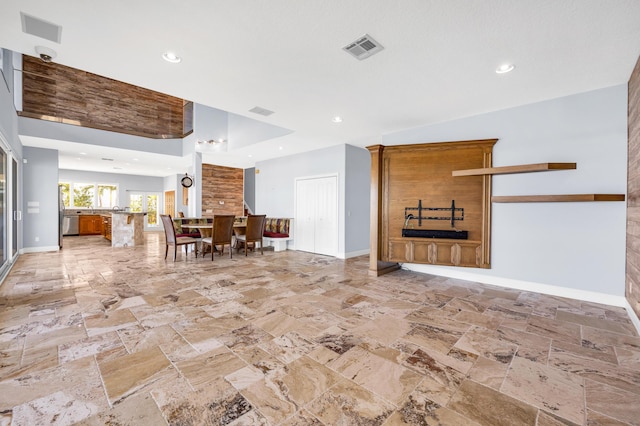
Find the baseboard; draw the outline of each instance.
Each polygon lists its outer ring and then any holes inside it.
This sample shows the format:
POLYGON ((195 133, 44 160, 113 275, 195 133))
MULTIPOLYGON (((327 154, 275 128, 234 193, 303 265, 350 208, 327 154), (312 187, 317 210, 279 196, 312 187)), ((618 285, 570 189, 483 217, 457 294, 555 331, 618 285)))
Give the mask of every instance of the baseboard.
POLYGON ((440 268, 436 266, 408 264, 402 264, 402 268, 412 271, 482 283, 485 284, 561 297, 625 308, 638 333, 640 334, 640 321, 625 297, 596 292, 557 286, 533 282, 500 277, 481 275, 469 272, 440 268))
POLYGON ((23 248, 19 251, 21 255, 22 254, 29 253, 46 252, 57 251, 61 250, 59 246, 44 246, 42 247, 31 247, 23 248))
POLYGON ((339 253, 336 257, 340 259, 347 259, 369 254, 370 253, 370 249, 364 249, 366 250, 362 250, 345 253, 343 252, 339 253))

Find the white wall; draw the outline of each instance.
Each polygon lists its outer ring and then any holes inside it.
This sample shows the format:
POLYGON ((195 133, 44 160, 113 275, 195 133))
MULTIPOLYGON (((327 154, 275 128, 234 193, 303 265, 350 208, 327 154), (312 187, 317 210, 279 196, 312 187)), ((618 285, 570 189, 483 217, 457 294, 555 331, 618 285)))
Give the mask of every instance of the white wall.
POLYGON ((371 157, 368 150, 350 145, 346 145, 346 160, 345 167, 346 171, 345 184, 345 252, 353 255, 369 253, 370 229, 370 181, 371 157))
MULTIPOLYGON (((626 193, 627 143, 627 85, 621 85, 599 90, 429 126, 411 129, 383 136, 384 145, 496 138, 500 139, 494 147, 494 166, 550 162, 577 162, 577 170, 498 176, 493 177, 493 195, 600 193, 626 193)), ((626 202, 591 202, 587 203, 552 203, 492 204, 491 270, 405 265, 413 270, 528 288, 528 283, 562 287, 574 292, 592 292, 623 296, 625 277, 625 244, 626 202)))
POLYGON ((283 136, 292 133, 291 130, 255 120, 247 117, 229 113, 228 118, 228 140, 230 149, 236 149, 247 146, 267 140, 283 136))
POLYGON ((48 250, 57 250, 59 241, 58 178, 58 150, 24 147, 24 155, 27 163, 23 164, 24 190, 23 208, 23 248, 28 250, 37 247, 48 250))
POLYGON ((24 117, 19 117, 19 127, 21 135, 81 143, 108 147, 177 156, 181 158, 183 147, 182 139, 154 139, 78 126, 24 117))
POLYGON ((271 217, 295 217, 295 178, 329 175, 338 175, 338 222, 339 239, 337 257, 346 258, 369 253, 369 204, 370 156, 368 150, 348 145, 338 145, 324 149, 258 162, 255 168, 255 194, 256 214, 266 214, 271 217))
POLYGON ((243 190, 244 194, 244 201, 248 207, 251 211, 255 211, 255 184, 256 180, 255 167, 244 169, 244 186, 243 190))
POLYGON ((338 145, 333 147, 269 160, 256 163, 255 201, 256 207, 254 214, 265 214, 269 217, 282 217, 295 218, 295 178, 335 174, 338 174, 338 209, 339 213, 338 224, 339 239, 338 250, 339 256, 344 257, 345 249, 344 225, 345 211, 344 207, 345 191, 345 145, 338 145))

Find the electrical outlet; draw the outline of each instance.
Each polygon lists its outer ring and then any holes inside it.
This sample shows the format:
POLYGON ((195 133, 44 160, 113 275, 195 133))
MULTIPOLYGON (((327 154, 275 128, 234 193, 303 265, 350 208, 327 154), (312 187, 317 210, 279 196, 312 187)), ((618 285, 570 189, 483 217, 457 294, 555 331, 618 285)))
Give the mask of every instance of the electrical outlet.
POLYGON ((35 237, 35 242, 39 242, 39 237, 35 237))

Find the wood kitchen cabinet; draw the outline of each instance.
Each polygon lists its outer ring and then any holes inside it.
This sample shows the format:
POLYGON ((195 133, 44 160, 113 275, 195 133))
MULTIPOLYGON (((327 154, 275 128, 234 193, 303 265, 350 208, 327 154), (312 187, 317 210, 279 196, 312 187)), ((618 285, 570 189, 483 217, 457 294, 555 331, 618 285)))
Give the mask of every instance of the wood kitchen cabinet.
POLYGON ((97 215, 79 215, 79 235, 102 235, 102 220, 101 216, 97 215))
POLYGON ((101 218, 103 223, 102 228, 102 234, 107 240, 111 241, 112 239, 112 219, 110 215, 103 215, 101 218))

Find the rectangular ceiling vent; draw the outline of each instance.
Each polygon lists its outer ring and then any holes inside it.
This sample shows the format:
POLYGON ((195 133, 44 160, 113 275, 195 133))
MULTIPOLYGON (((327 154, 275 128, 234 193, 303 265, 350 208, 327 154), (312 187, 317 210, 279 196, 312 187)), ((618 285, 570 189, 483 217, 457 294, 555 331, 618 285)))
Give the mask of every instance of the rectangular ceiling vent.
POLYGON ((268 116, 274 113, 274 111, 271 111, 267 109, 257 106, 249 110, 250 112, 261 115, 266 116, 268 116))
POLYGON ((376 41, 369 35, 365 34, 365 35, 353 42, 342 48, 349 53, 357 59, 362 60, 367 58, 375 54, 384 49, 382 45, 376 41))
POLYGON ((57 43, 61 43, 61 37, 62 27, 58 25, 51 23, 24 13, 25 12, 21 12, 22 31, 25 33, 49 40, 57 43))

